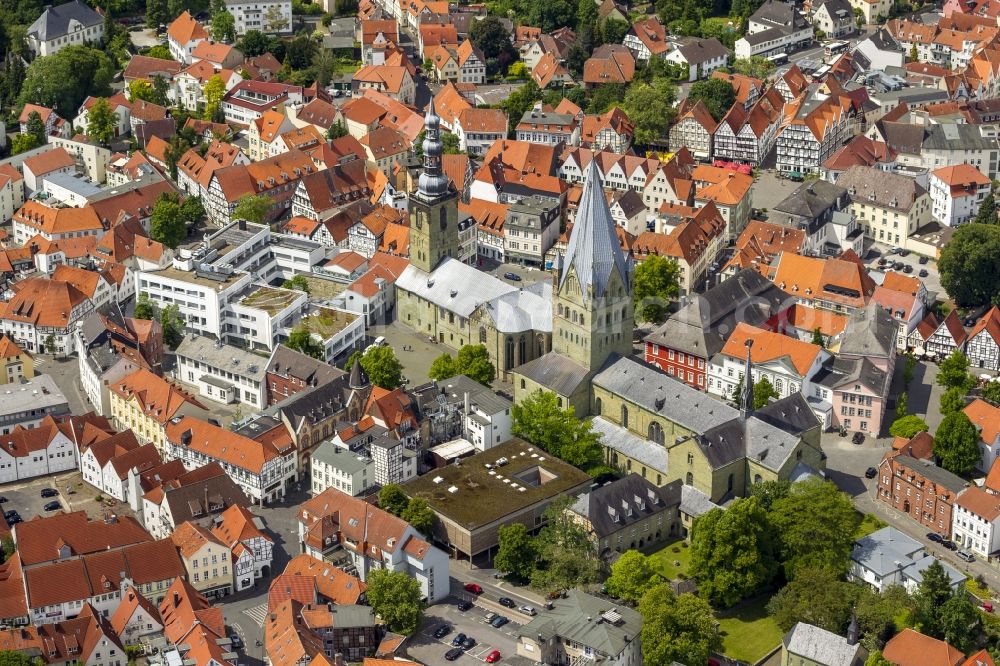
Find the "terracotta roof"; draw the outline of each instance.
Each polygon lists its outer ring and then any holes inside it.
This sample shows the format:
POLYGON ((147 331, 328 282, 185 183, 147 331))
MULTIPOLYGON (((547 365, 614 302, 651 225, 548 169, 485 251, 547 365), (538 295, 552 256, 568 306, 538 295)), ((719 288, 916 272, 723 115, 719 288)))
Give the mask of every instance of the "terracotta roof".
POLYGON ((46 123, 50 115, 55 112, 50 108, 30 103, 26 103, 22 109, 19 119, 19 123, 27 123, 32 112, 37 112, 39 115, 42 122, 46 123))
POLYGON ((181 443, 188 435, 191 439, 183 445, 196 452, 224 462, 254 474, 260 474, 266 462, 280 455, 284 455, 287 451, 279 451, 274 444, 259 442, 231 431, 190 416, 186 416, 178 420, 168 423, 165 430, 168 440, 173 443, 181 443))
POLYGON ((957 311, 952 310, 945 318, 939 326, 937 330, 945 329, 958 347, 962 346, 967 338, 967 335, 958 316, 957 311))
POLYGON ((961 507, 973 514, 989 522, 993 522, 998 517, 1000 517, 1000 497, 978 487, 969 487, 959 495, 955 501, 956 505, 961 507))
POLYGON ((162 106, 141 99, 133 102, 131 113, 132 118, 148 122, 149 121, 162 120, 168 116, 169 110, 162 106))
POLYGON ((728 82, 733 86, 736 96, 735 101, 741 104, 746 104, 755 91, 758 95, 764 84, 761 80, 737 73, 728 73, 718 70, 712 72, 711 78, 721 79, 728 82))
POLYGON ((940 168, 932 172, 933 176, 939 179, 948 186, 952 197, 975 196, 980 188, 991 184, 991 180, 975 167, 966 163, 961 163, 954 165, 940 168))
POLYGON ((993 659, 985 648, 971 655, 962 663, 962 666, 995 666, 993 659))
POLYGON ((654 55, 658 55, 666 52, 670 47, 666 38, 666 31, 663 25, 656 16, 636 22, 632 26, 629 33, 635 35, 644 46, 654 55))
POLYGON ((201 630, 218 638, 225 637, 225 627, 223 614, 221 608, 213 608, 207 599, 182 577, 178 577, 170 586, 159 606, 160 616, 164 624, 164 635, 173 645, 185 644, 185 639, 191 632, 201 630))
POLYGON ((364 125, 370 125, 375 122, 385 114, 385 109, 370 99, 363 97, 358 97, 345 102, 340 108, 340 112, 345 119, 364 125))
POLYGON ((409 143, 404 136, 397 131, 388 127, 378 127, 373 131, 366 134, 360 139, 361 145, 368 147, 374 160, 379 160, 401 154, 409 150, 409 143))
POLYGON ((145 369, 140 369, 109 386, 111 391, 126 401, 135 400, 141 412, 162 425, 166 425, 186 404, 204 409, 203 405, 194 396, 175 386, 163 378, 145 369))
POLYGON ((334 124, 337 113, 337 108, 328 102, 319 98, 312 100, 299 109, 296 116, 298 120, 315 125, 327 130, 334 124))
POLYGON ((378 249, 379 252, 398 256, 409 257, 409 225, 390 225, 386 230, 378 249))
POLYGON ((254 516, 249 510, 242 506, 233 504, 217 517, 212 532, 219 540, 231 547, 240 542, 258 538, 273 542, 273 538, 258 528, 254 521, 254 516))
POLYGON ((967 338, 971 340, 978 335, 985 331, 999 346, 1000 344, 1000 307, 994 306, 978 320, 974 327, 970 331, 967 338))
POLYGON ((619 44, 605 44, 596 49, 591 57, 584 62, 583 79, 585 84, 597 85, 609 83, 628 83, 632 81, 635 71, 635 60, 628 48, 619 44))
POLYGON ((62 147, 56 147, 25 159, 23 163, 24 167, 37 177, 60 169, 71 168, 75 166, 75 162, 72 156, 62 147))
POLYGON ((110 619, 110 623, 115 632, 119 636, 123 634, 129 622, 134 616, 137 610, 141 608, 155 621, 159 621, 159 612, 155 605, 149 601, 130 584, 123 595, 121 601, 110 619))
POLYGON ((819 346, 791 337, 757 328, 741 322, 729 337, 721 352, 735 359, 744 359, 746 354, 745 342, 752 339, 751 358, 754 363, 764 363, 776 360, 788 360, 799 375, 805 377, 822 350, 819 346))
POLYGON ((276 612, 277 608, 290 599, 302 604, 311 604, 317 601, 316 581, 314 576, 308 575, 290 575, 287 571, 273 578, 268 588, 268 613, 276 612))
POLYGON ((0 304, 0 320, 8 320, 26 323, 41 327, 64 328, 69 325, 74 309, 88 300, 87 296, 68 283, 41 278, 31 278, 15 283, 15 293, 9 301, 0 304))
POLYGON ((253 120, 253 124, 256 128, 262 142, 269 144, 275 140, 281 131, 283 126, 287 121, 287 117, 282 113, 275 110, 267 110, 258 118, 253 120))
POLYGON ((975 399, 962 410, 979 431, 981 440, 992 445, 1000 439, 1000 407, 996 407, 981 399, 975 399))
POLYGON ((23 206, 14 213, 14 220, 47 235, 58 235, 84 231, 103 231, 104 227, 95 210, 91 205, 80 208, 53 208, 45 205, 40 201, 32 199, 25 202, 23 206))
POLYGON ((552 53, 545 53, 540 57, 531 73, 532 77, 540 88, 546 88, 554 82, 561 80, 568 80, 571 78, 568 71, 552 53))
POLYGON ((933 456, 933 438, 928 432, 924 431, 916 434, 915 436, 908 440, 902 437, 895 437, 892 444, 893 450, 900 454, 909 456, 917 459, 932 460, 933 456))
POLYGON ((795 304, 788 310, 787 319, 788 323, 797 329, 805 331, 815 331, 818 327, 821 334, 828 337, 844 334, 849 321, 847 317, 827 310, 814 308, 801 304, 795 304))
POLYGON ((171 59, 165 59, 139 55, 133 55, 124 70, 122 76, 127 81, 135 79, 151 79, 157 75, 161 75, 166 79, 170 79, 184 68, 181 63, 171 59))
POLYGON ((189 559, 198 553, 209 544, 224 546, 223 542, 211 532, 197 524, 189 521, 185 521, 174 529, 169 537, 184 558, 189 559))
POLYGON ((863 265, 840 258, 831 258, 821 259, 784 252, 778 258, 776 267, 770 270, 770 279, 782 289, 793 296, 811 300, 819 298, 855 308, 864 307, 870 300, 877 286, 871 278, 863 265))
POLYGON ((23 355, 28 356, 14 341, 5 334, 0 337, 0 358, 10 358, 23 355))
POLYGON ((924 635, 910 628, 906 628, 887 642, 882 653, 885 659, 899 666, 955 666, 965 659, 964 655, 946 642, 924 635))
POLYGON ((353 80, 377 85, 394 94, 399 94, 408 73, 406 67, 381 64, 382 65, 367 65, 356 71, 353 75, 353 80))
POLYGON ((191 55, 193 59, 203 60, 217 64, 221 64, 236 50, 233 46, 218 42, 214 42, 206 40, 201 42, 196 46, 191 55))
POLYGON ((167 32, 168 36, 180 45, 185 46, 190 42, 198 39, 205 40, 209 39, 209 34, 202 25, 193 18, 188 10, 186 10, 168 25, 167 32))
POLYGON ((285 224, 284 231, 291 234, 302 235, 311 238, 315 232, 322 224, 318 221, 302 216, 294 216, 285 224))

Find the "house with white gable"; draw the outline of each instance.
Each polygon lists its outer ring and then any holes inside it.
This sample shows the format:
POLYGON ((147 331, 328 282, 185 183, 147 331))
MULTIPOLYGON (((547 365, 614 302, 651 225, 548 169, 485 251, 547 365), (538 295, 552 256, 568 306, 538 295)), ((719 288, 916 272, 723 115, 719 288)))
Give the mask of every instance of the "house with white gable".
POLYGON ((194 50, 200 43, 210 39, 208 32, 200 23, 193 18, 189 11, 186 10, 167 26, 167 45, 173 58, 177 61, 188 65, 192 63, 192 54, 194 50))
POLYGON ((155 605, 136 590, 133 586, 129 586, 123 594, 121 602, 109 621, 116 634, 126 646, 141 644, 143 637, 160 635, 163 629, 163 623, 159 612, 155 605))
POLYGON ((994 306, 979 320, 969 333, 967 340, 965 352, 969 359, 971 368, 976 368, 994 371, 1000 371, 1000 308, 994 306))
POLYGON ((261 520, 242 505, 232 504, 216 518, 212 533, 232 550, 231 560, 234 566, 234 585, 237 592, 252 587, 257 580, 268 577, 271 573, 274 539, 263 531, 263 524, 261 520))
POLYGON ((929 356, 935 356, 940 359, 948 357, 953 351, 958 350, 964 351, 967 335, 964 329, 956 311, 952 310, 945 318, 926 342, 925 349, 929 356))
POLYGON ((1000 550, 1000 497, 976 486, 967 488, 956 498, 952 515, 952 539, 960 547, 972 554, 987 560, 1000 550))
POLYGON ((80 454, 82 475, 85 481, 104 494, 123 502, 131 502, 130 472, 138 474, 161 464, 161 458, 153 443, 140 445, 131 431, 127 430, 104 440, 93 444, 80 454))
POLYGON ((4 434, 0 443, 0 483, 23 480, 39 476, 46 476, 77 469, 79 464, 77 445, 62 431, 51 416, 46 416, 37 427, 31 428, 17 427, 11 432, 4 434))

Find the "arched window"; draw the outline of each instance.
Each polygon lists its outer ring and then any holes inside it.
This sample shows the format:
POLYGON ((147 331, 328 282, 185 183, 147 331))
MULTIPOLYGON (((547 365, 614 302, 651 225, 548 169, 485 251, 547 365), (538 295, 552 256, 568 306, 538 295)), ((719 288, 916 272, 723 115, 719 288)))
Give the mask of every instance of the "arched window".
POLYGON ((693 485, 693 473, 689 472, 686 474, 685 483, 687 485, 693 485))
POLYGON ((504 361, 505 369, 509 370, 513 368, 514 360, 514 342, 511 337, 507 337, 505 344, 505 359, 504 361))
POLYGON ((518 360, 519 364, 523 364, 526 360, 527 356, 527 343, 526 338, 522 335, 519 340, 518 345, 518 360))
POLYGON ((621 425, 626 428, 628 427, 629 423, 629 414, 628 409, 626 405, 622 405, 621 410, 621 425))
POLYGON ((599 397, 595 399, 595 412, 598 416, 602 414, 602 399, 599 397))
POLYGON ((734 476, 731 472, 728 476, 727 481, 727 492, 732 492, 734 485, 734 476))
POLYGON ((481 326, 479 329, 479 340, 480 344, 486 344, 487 340, 487 330, 485 326, 481 326))
POLYGON ((762 482, 762 478, 759 474, 755 474, 754 479, 754 484, 758 484, 762 482))
POLYGON ((661 425, 658 422, 654 421, 649 424, 648 431, 648 439, 658 444, 663 445, 664 443, 664 432, 661 425))

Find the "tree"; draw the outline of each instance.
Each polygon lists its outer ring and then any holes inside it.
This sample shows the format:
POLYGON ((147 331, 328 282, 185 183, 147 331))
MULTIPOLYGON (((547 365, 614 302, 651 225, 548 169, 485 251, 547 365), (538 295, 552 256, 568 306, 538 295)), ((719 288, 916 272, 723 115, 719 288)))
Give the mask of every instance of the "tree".
POLYGON ((602 456, 602 449, 599 442, 599 436, 593 432, 590 420, 577 420, 573 406, 561 408, 554 393, 537 391, 512 408, 512 433, 522 438, 569 463, 579 467, 586 467, 599 463, 602 456))
POLYGON ((883 657, 881 651, 875 651, 870 653, 863 666, 895 666, 894 663, 883 657))
POLYGON ((118 119, 116 114, 105 98, 97 98, 87 113, 87 136, 101 144, 107 146, 114 137, 118 119))
POLYGON ((788 495, 791 485, 790 481, 778 479, 758 482, 750 486, 748 495, 758 499, 761 507, 766 511, 770 511, 775 502, 788 495))
POLYGON ((673 105, 676 98, 676 87, 666 79, 661 79, 651 84, 633 84, 629 87, 624 99, 622 107, 634 125, 634 141, 639 144, 649 144, 662 138, 675 113, 673 105))
POLYGON ((524 115, 542 96, 540 89, 533 79, 529 79, 525 84, 510 94, 507 98, 495 106, 506 112, 508 119, 508 127, 509 133, 513 133, 516 126, 524 115))
POLYGON ((282 12, 280 7, 276 5, 270 5, 264 14, 264 20, 266 31, 273 33, 279 33, 284 31, 288 25, 288 20, 282 12))
POLYGON ((406 509, 409 503, 409 499, 398 484, 389 483, 383 486, 379 492, 378 499, 378 504, 380 508, 396 516, 401 516, 406 509))
POLYGON ((34 666, 34 661, 22 652, 11 650, 2 650, 0 653, 0 666, 34 666))
POLYGON ((979 434, 975 426, 964 412, 958 411, 945 416, 934 435, 933 453, 939 458, 940 466, 955 474, 962 475, 967 474, 973 470, 980 460, 979 441, 979 434))
POLYGON ((435 358, 428 372, 428 377, 433 380, 437 381, 441 381, 459 374, 456 369, 455 360, 451 355, 446 352, 435 358))
POLYGON ((900 585, 888 585, 879 592, 866 585, 860 587, 856 596, 854 609, 859 629, 862 635, 864 644, 870 648, 881 647, 887 639, 895 633, 897 618, 906 617, 913 607, 913 602, 906 590, 900 585))
POLYGON ((161 195, 154 205, 150 220, 150 232, 151 238, 171 248, 175 248, 186 238, 187 228, 181 212, 179 203, 171 198, 161 195))
POLYGON ((897 419, 904 417, 907 413, 907 405, 908 399, 907 394, 904 390, 898 397, 896 406, 895 413, 897 419))
POLYGON ((308 37, 302 36, 296 38, 286 46, 286 58, 292 70, 303 70, 310 67, 319 48, 318 44, 308 37))
POLYGON ((0 562, 6 561, 13 555, 16 550, 16 545, 11 534, 7 534, 0 539, 0 562))
POLYGON ((1000 225, 968 223, 957 228, 948 243, 941 251, 938 267, 942 285, 959 306, 979 306, 994 302, 1000 302, 1000 225))
POLYGON ((308 282, 304 275, 299 274, 283 282, 282 287, 286 289, 292 289, 302 291, 309 295, 310 291, 310 287, 308 282))
POLYGON ((940 410, 943 416, 954 412, 962 410, 966 405, 966 392, 963 387, 950 388, 941 395, 940 402, 940 410))
POLYGON ((544 525, 535 541, 538 555, 531 579, 532 586, 544 590, 564 589, 595 582, 599 579, 602 567, 596 548, 586 530, 570 516, 567 510, 572 501, 572 497, 563 497, 550 504, 543 514, 544 525))
POLYGON ((963 652, 971 652, 977 645, 981 625, 980 612, 961 588, 949 598, 939 609, 939 622, 942 639, 963 652))
POLYGON ((755 410, 764 407, 770 402, 772 398, 777 399, 780 395, 765 375, 753 384, 753 407, 755 410))
POLYGON ((514 49, 507 30, 498 16, 488 16, 483 19, 472 23, 469 32, 469 38, 475 46, 481 50, 487 62, 487 66, 491 73, 507 70, 508 65, 517 59, 517 53, 514 49))
POLYGON ((917 433, 929 430, 929 427, 923 419, 915 415, 907 415, 894 421, 889 429, 890 434, 895 437, 901 437, 909 439, 916 435, 917 433))
POLYGON ((625 97, 626 88, 623 84, 614 83, 610 84, 603 84, 592 91, 590 99, 586 103, 586 109, 587 113, 596 114, 602 114, 616 106, 620 106, 625 97))
POLYGON ((232 43, 236 38, 235 19, 231 13, 225 10, 216 13, 212 16, 210 29, 213 39, 220 42, 232 43))
POLYGON ((145 79, 136 79, 128 83, 128 95, 131 100, 141 100, 155 103, 153 99, 155 94, 153 87, 151 82, 145 79))
POLYGON ((717 508, 697 518, 693 526, 690 571, 698 580, 700 594, 715 606, 729 607, 770 583, 778 567, 774 557, 775 545, 767 514, 761 507, 756 497, 736 499, 726 510, 717 508))
POLYGON ((952 596, 951 581, 939 561, 935 559, 922 573, 922 579, 913 595, 914 609, 914 618, 923 633, 939 638, 944 634, 940 614, 941 608, 952 596))
POLYGON ((137 298, 133 316, 135 319, 149 320, 159 319, 158 308, 151 301, 147 293, 141 292, 137 298))
POLYGON ((322 345, 313 338, 310 330, 305 322, 301 322, 293 328, 289 334, 288 340, 284 343, 286 347, 303 353, 317 359, 323 360, 325 355, 322 345))
POLYGON ((758 79, 765 79, 774 70, 774 63, 762 56, 752 56, 749 58, 734 60, 732 68, 734 72, 758 79))
POLYGON ((548 33, 565 26, 573 26, 576 7, 568 0, 549 0, 545 2, 535 2, 531 3, 528 11, 527 24, 540 27, 543 33, 548 33))
POLYGON ((191 149, 191 144, 185 139, 183 134, 179 132, 170 138, 164 152, 164 156, 168 172, 171 178, 176 181, 178 177, 178 173, 177 164, 187 150, 191 149))
POLYGON ((269 44, 268 37, 262 32, 258 30, 248 30, 238 42, 237 46, 242 53, 247 57, 257 57, 267 52, 269 44))
POLYGON ((940 363, 936 381, 938 385, 942 386, 948 389, 955 388, 961 388, 965 394, 975 385, 975 378, 967 372, 971 364, 968 358, 960 349, 956 349, 940 363))
POLYGON ((717 77, 693 82, 688 95, 688 101, 692 104, 697 101, 702 101, 715 120, 719 121, 729 111, 736 99, 735 90, 729 82, 717 77))
POLYGON ((19 98, 20 103, 34 103, 54 108, 61 114, 74 114, 87 96, 106 96, 111 93, 110 84, 115 71, 115 64, 105 52, 88 46, 72 45, 63 48, 53 55, 35 58, 27 69, 19 98))
POLYGON ((797 576, 774 596, 767 605, 768 612, 783 631, 787 631, 799 621, 806 622, 834 633, 840 633, 849 620, 854 596, 854 587, 828 568, 820 567, 800 570, 797 576))
POLYGON ((174 60, 167 45, 162 44, 158 44, 146 50, 145 54, 147 57, 168 60, 174 60))
POLYGON ((346 136, 348 133, 346 128, 343 122, 338 120, 338 121, 332 124, 327 133, 327 138, 331 140, 337 139, 346 136))
POLYGON ((635 267, 633 279, 633 299, 636 318, 656 324, 662 324, 666 319, 671 303, 679 294, 680 269, 675 259, 651 255, 635 267))
POLYGON ((36 137, 32 134, 14 134, 11 138, 11 150, 14 155, 29 151, 39 147, 39 144, 36 137))
POLYGON ((996 405, 1000 404, 1000 381, 989 381, 983 388, 980 395, 981 398, 996 405))
POLYGON ((177 347, 183 339, 184 335, 185 320, 181 313, 178 305, 175 304, 164 307, 160 314, 160 321, 163 332, 165 344, 172 349, 177 347))
POLYGON ((27 134, 31 135, 35 137, 38 145, 44 145, 47 141, 47 134, 44 123, 38 111, 31 111, 28 116, 26 126, 27 134))
POLYGON ((421 498, 413 498, 408 501, 407 507, 403 511, 400 517, 427 538, 432 538, 437 519, 436 515, 425 500, 421 498))
POLYGON ((995 198, 995 183, 981 204, 976 216, 973 221, 978 224, 993 225, 997 224, 998 220, 997 208, 995 198))
POLYGON ((916 361, 915 357, 911 355, 905 355, 905 362, 903 374, 903 380, 904 386, 908 386, 913 378, 916 361))
POLYGON ((838 575, 846 572, 859 518, 850 498, 839 490, 833 482, 814 477, 792 485, 786 496, 775 501, 768 515, 768 521, 775 528, 778 538, 780 556, 788 580, 794 580, 799 571, 809 568, 814 569, 824 568, 838 575))
POLYGON ((361 365, 372 384, 388 390, 392 390, 402 385, 403 380, 402 367, 392 348, 385 345, 369 347, 360 358, 361 365))
POLYGON ((508 80, 525 80, 529 77, 531 73, 526 64, 520 61, 518 61, 513 63, 508 67, 506 76, 508 80))
POLYGON ((218 122, 222 113, 221 103, 226 91, 225 84, 219 75, 213 75, 206 83, 204 87, 205 105, 203 119, 214 122, 218 122))
POLYGON ((813 332, 811 343, 820 347, 825 348, 826 343, 821 331, 820 327, 817 326, 813 332))
POLYGON ((653 666, 664 666, 681 661, 688 664, 707 664, 711 654, 721 648, 722 642, 712 610, 705 601, 691 594, 675 595, 668 584, 662 583, 648 590, 641 600, 638 609, 643 619, 641 634, 643 658, 643 663, 653 666))
POLYGON ((423 595, 418 581, 404 572, 385 569, 375 569, 369 573, 366 581, 368 603, 379 617, 386 623, 391 631, 407 635, 412 634, 417 628, 421 618, 423 607, 421 600, 423 595))
POLYGON ((478 344, 476 345, 465 345, 460 349, 456 359, 445 353, 435 359, 431 366, 428 376, 432 379, 439 381, 458 375, 465 375, 484 385, 489 386, 497 374, 485 345, 478 344))
POLYGON ((46 351, 50 354, 55 354, 57 345, 55 335, 50 333, 44 340, 44 346, 46 351))
POLYGON ((245 195, 239 199, 232 215, 232 219, 243 219, 256 224, 263 224, 272 210, 274 205, 272 199, 266 195, 263 194, 259 195, 245 195))
POLYGON ((610 594, 616 597, 632 602, 638 602, 652 586, 662 581, 660 576, 652 567, 647 557, 636 550, 628 550, 619 557, 611 567, 611 574, 605 583, 610 594))
POLYGON ((520 580, 527 580, 531 575, 535 562, 536 550, 534 541, 523 524, 519 523, 512 523, 505 526, 500 527, 498 531, 498 550, 493 563, 497 570, 511 575, 520 580))
POLYGON ((156 28, 160 25, 164 25, 168 23, 171 17, 169 13, 168 4, 166 0, 146 0, 146 25, 151 28, 156 28))

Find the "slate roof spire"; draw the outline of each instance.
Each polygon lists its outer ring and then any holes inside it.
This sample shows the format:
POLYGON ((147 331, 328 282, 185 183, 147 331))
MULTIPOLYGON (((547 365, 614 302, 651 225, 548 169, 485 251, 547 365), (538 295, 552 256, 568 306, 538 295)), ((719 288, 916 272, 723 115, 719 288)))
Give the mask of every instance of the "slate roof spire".
POLYGON ((596 159, 592 159, 585 175, 583 188, 574 225, 570 236, 559 282, 559 290, 563 286, 572 267, 575 272, 585 299, 603 297, 613 271, 618 271, 628 293, 631 294, 630 266, 623 252, 615 230, 616 224, 611 215, 601 184, 601 176, 596 163, 596 159))
POLYGON ((362 368, 359 361, 356 357, 351 369, 349 379, 349 388, 356 390, 368 387, 369 381, 362 368))

